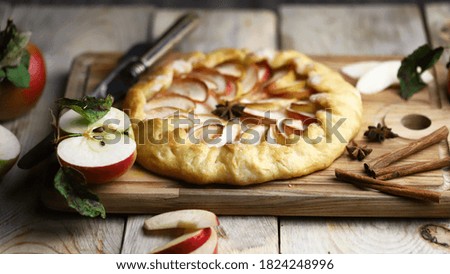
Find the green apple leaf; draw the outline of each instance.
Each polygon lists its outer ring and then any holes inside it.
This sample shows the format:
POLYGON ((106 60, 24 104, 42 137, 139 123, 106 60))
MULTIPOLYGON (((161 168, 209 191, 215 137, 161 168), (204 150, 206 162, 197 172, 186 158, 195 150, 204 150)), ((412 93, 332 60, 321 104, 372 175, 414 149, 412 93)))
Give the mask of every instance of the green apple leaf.
POLYGON ((94 218, 100 215, 103 219, 106 218, 106 210, 96 195, 88 190, 86 186, 86 181, 83 175, 75 169, 68 167, 61 167, 54 178, 54 185, 56 189, 66 200, 69 206, 74 209, 82 215, 94 218))
POLYGON ((91 123, 97 121, 106 115, 109 111, 113 103, 113 98, 110 94, 105 98, 98 98, 86 96, 79 100, 74 99, 64 98, 59 99, 56 103, 61 109, 66 108, 72 109, 84 117, 88 121, 91 123))
POLYGON ((18 66, 14 67, 9 67, 5 68, 6 74, 6 79, 8 79, 11 83, 17 87, 22 88, 28 88, 30 83, 30 75, 28 72, 28 68, 23 65, 24 64, 19 64, 18 66))
POLYGON ((26 47, 30 39, 31 33, 29 32, 19 32, 16 27, 12 20, 8 20, 6 28, 0 34, 0 67, 13 67, 19 65, 21 61, 22 56, 27 52, 26 47))
POLYGON ((402 60, 401 65, 398 71, 397 77, 400 82, 400 94, 402 98, 406 100, 410 98, 411 96, 425 87, 426 87, 426 83, 424 83, 420 76, 421 74, 433 66, 439 59, 443 52, 443 47, 440 47, 433 49, 427 44, 425 44, 417 49, 411 54, 406 57, 402 60))

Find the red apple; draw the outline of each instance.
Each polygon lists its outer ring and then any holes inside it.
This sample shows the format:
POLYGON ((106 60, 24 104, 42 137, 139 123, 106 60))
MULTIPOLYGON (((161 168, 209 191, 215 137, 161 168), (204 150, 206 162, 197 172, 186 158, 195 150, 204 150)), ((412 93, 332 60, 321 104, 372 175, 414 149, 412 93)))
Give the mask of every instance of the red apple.
POLYGON ((46 80, 46 71, 44 59, 39 49, 36 45, 29 43, 26 48, 30 55, 30 61, 28 69, 30 76, 30 83, 28 88, 20 88, 7 81, 2 81, 0 84, 0 120, 6 120, 15 118, 24 114, 30 110, 37 102, 41 95, 45 86, 46 80))
POLYGON ((144 228, 148 230, 155 230, 175 228, 198 229, 217 226, 220 224, 218 219, 216 215, 210 211, 197 209, 188 209, 184 210, 180 210, 172 211, 160 214, 152 217, 148 219, 144 222, 144 228))
POLYGON ((0 125, 0 179, 4 175, 10 170, 17 160, 20 153, 21 147, 19 142, 16 136, 10 131, 4 127, 0 125))
MULTIPOLYGON (((190 233, 185 234, 175 239, 164 245, 153 250, 151 253, 156 254, 184 254, 193 253, 207 243, 208 248, 211 243, 211 237, 213 241, 215 237, 217 244, 217 233, 211 228, 204 228, 190 233)), ((210 252, 211 254, 214 250, 214 247, 210 252)))
POLYGON ((102 119, 91 124, 86 121, 82 116, 72 110, 68 111, 61 116, 59 124, 61 131, 65 133, 63 140, 58 143, 57 150, 57 155, 61 165, 75 168, 84 175, 88 183, 103 183, 111 181, 119 177, 129 170, 134 163, 136 158, 136 144, 133 138, 133 132, 130 126, 130 121, 127 115, 123 112, 115 108, 112 108, 102 119))

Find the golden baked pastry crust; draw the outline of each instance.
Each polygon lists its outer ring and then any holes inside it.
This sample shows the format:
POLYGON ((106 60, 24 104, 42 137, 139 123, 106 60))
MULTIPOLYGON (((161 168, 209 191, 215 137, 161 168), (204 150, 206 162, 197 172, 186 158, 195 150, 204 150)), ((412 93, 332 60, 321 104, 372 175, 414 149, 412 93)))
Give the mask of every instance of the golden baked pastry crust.
MULTIPOLYGON (((346 144, 359 132, 362 116, 362 105, 360 96, 357 90, 343 79, 338 73, 300 53, 291 51, 252 53, 246 50, 230 49, 222 49, 206 54, 197 52, 184 55, 178 59, 164 64, 154 71, 149 73, 130 89, 124 103, 124 110, 128 111, 130 117, 141 121, 135 127, 138 144, 137 162, 145 168, 155 173, 196 184, 206 184, 219 183, 237 185, 247 185, 302 176, 327 167, 344 152, 346 144), (276 144, 262 140, 256 144, 247 144, 238 141, 219 146, 213 146, 205 142, 193 143, 188 140, 189 130, 166 125, 168 120, 174 117, 148 119, 145 106, 171 87, 173 79, 181 78, 197 69, 214 69, 217 65, 232 62, 248 66, 265 62, 274 72, 288 66, 294 70, 297 78, 305 79, 307 87, 316 91, 307 99, 319 107, 315 113, 318 123, 308 124, 292 144, 279 144, 277 135, 276 144), (156 143, 150 139, 157 139, 165 135, 165 142, 156 143), (181 144, 180 138, 186 142, 181 144)), ((240 100, 250 96, 238 92, 236 96, 240 100)))

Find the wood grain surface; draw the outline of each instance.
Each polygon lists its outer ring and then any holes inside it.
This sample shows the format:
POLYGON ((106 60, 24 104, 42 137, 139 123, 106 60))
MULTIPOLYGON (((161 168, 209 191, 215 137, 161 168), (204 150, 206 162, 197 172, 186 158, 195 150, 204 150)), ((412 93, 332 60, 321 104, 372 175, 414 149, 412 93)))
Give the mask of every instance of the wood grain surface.
MULTIPOLYGON (((72 7, 32 6, 14 6, 9 14, 20 28, 33 31, 32 39, 42 50, 45 57, 48 72, 47 84, 42 97, 36 107, 25 116, 5 124, 18 135, 24 152, 29 150, 39 140, 48 134, 50 127, 50 119, 49 110, 56 98, 63 96, 66 84, 66 78, 73 58, 82 52, 91 51, 125 51, 130 44, 148 39, 152 8, 148 6, 116 9, 101 7, 92 7, 78 8, 72 7)), ((120 253, 125 219, 119 216, 109 216, 107 220, 90 220, 80 216, 55 213, 40 209, 38 197, 42 182, 49 179, 42 176, 46 172, 45 163, 29 171, 15 168, 0 182, 0 253, 120 253)))
MULTIPOLYGON (((309 53, 320 54, 398 54, 402 55, 407 54, 426 42, 426 36, 418 7, 414 5, 356 6, 302 6, 288 5, 280 8, 281 20, 281 34, 282 48, 292 48, 309 53)), ((431 222, 438 222, 448 225, 450 220, 420 220, 415 221, 400 219, 347 219, 319 218, 310 219, 296 218, 280 218, 280 249, 282 253, 325 253, 329 252, 338 253, 409 253, 410 249, 418 253, 441 252, 450 252, 450 249, 443 249, 423 240, 419 232, 419 226, 431 222), (294 241, 291 239, 304 239, 294 241)), ((424 103, 428 101, 433 105, 438 105, 439 99, 433 94, 427 95, 420 93, 415 95, 412 99, 424 103)), ((376 117, 371 123, 379 122, 381 117, 376 117)), ((436 182, 434 177, 428 182, 436 182)))

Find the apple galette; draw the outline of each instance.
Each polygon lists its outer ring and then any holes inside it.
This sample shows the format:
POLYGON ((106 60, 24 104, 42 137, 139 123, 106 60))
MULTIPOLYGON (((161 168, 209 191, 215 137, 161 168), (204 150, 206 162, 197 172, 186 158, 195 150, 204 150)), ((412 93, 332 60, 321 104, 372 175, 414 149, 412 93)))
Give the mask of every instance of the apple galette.
POLYGON ((301 176, 326 168, 344 151, 346 145, 359 131, 362 113, 362 105, 359 93, 336 72, 296 51, 269 51, 253 52, 235 49, 222 49, 205 54, 197 52, 183 55, 162 65, 141 78, 139 82, 131 88, 124 102, 124 109, 129 112, 131 118, 141 122, 135 124, 138 146, 137 162, 151 172, 197 184, 220 183, 238 185, 246 185, 301 176))

